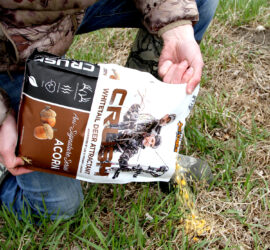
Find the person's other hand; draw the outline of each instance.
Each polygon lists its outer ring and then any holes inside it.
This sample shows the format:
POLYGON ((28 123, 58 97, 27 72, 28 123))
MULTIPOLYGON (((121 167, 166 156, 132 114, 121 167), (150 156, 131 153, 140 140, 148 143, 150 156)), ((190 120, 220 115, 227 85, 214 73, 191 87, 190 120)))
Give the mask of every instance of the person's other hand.
POLYGON ((162 36, 164 44, 159 61, 158 70, 160 76, 164 82, 171 83, 187 83, 186 93, 191 94, 195 88, 199 83, 201 79, 203 64, 202 54, 201 53, 200 48, 196 41, 194 37, 194 33, 192 25, 183 25, 172 29, 165 32, 162 36))
POLYGON ((22 166, 24 162, 20 157, 16 157, 15 152, 17 141, 17 133, 16 122, 14 117, 12 114, 8 114, 1 127, 0 128, 0 160, 10 173, 15 176, 27 173, 34 172, 22 166))

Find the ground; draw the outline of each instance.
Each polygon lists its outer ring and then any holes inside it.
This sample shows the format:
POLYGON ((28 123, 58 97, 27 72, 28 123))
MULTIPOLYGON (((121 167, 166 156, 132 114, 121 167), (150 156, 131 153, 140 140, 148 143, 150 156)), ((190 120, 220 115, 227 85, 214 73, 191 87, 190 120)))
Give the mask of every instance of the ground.
MULTIPOLYGON (((197 210, 210 226, 210 230, 194 240, 193 235, 187 235, 182 224, 184 216, 183 205, 177 198, 175 189, 165 194, 157 183, 146 184, 134 183, 126 185, 96 185, 84 182, 83 185, 85 200, 83 205, 75 216, 67 221, 59 220, 52 222, 44 217, 39 225, 33 225, 26 216, 21 222, 3 208, 0 212, 0 248, 5 249, 11 248, 21 249, 115 249, 270 249, 270 243, 270 62, 270 41, 269 4, 263 0, 250 1, 238 0, 221 1, 218 13, 200 46, 204 56, 205 65, 201 85, 200 93, 192 114, 186 125, 182 153, 207 160, 216 178, 209 188, 202 184, 196 184, 193 190, 197 210), (252 14, 251 5, 255 8, 255 4, 269 6, 257 11, 256 18, 248 16, 248 21, 241 19, 239 13, 252 14), (258 25, 264 26, 265 30, 258 31, 258 25)), ((112 29, 99 31, 93 34, 77 37, 68 53, 69 57, 97 63, 98 62, 124 64, 136 33, 134 29, 112 29)))
MULTIPOLYGON (((184 141, 183 153, 206 159, 209 163, 217 179, 209 189, 198 185, 196 191, 196 207, 211 226, 211 231, 199 239, 203 242, 197 246, 212 248, 266 249, 270 246, 269 201, 270 193, 269 189, 270 175, 270 47, 270 28, 258 32, 257 26, 227 26, 215 20, 212 25, 201 45, 205 64, 199 97, 193 113, 186 127, 186 137, 184 141)), ((117 42, 111 43, 110 50, 115 50, 105 61, 118 63, 124 65, 131 44, 128 38, 131 31, 114 30, 127 39, 127 43, 117 42)), ((145 187, 137 184, 130 184, 125 187, 124 197, 115 200, 116 203, 109 205, 122 214, 126 207, 123 202, 130 204, 139 199, 138 193, 144 193, 145 187)), ((164 225, 168 219, 163 211, 156 210, 165 222, 159 222, 160 229, 153 233, 155 226, 147 221, 142 220, 141 228, 148 237, 144 245, 154 249, 153 242, 157 238, 156 233, 164 234, 164 225)), ((184 246, 183 235, 180 234, 172 240, 174 246, 184 246)), ((102 221, 109 226, 112 219, 107 207, 102 221)), ((114 189, 105 187, 106 199, 111 199, 114 189)), ((155 185, 151 185, 149 191, 152 196, 159 195, 155 185)), ((190 237, 189 247, 197 247, 190 237)), ((144 207, 144 212, 149 211, 147 207, 144 207)), ((175 232, 177 221, 175 226, 171 233, 175 232)), ((108 41, 113 36, 109 36, 108 41)))
POLYGON ((254 27, 238 27, 230 30, 217 24, 216 27, 212 27, 212 41, 216 50, 221 49, 219 60, 212 56, 210 60, 206 59, 205 69, 210 79, 205 82, 202 94, 206 96, 210 93, 215 96, 222 109, 224 124, 220 127, 209 130, 205 129, 205 134, 222 141, 226 148, 231 147, 231 153, 242 152, 234 163, 226 162, 225 155, 215 162, 217 172, 226 171, 230 168, 231 174, 226 182, 229 187, 225 189, 223 185, 214 187, 211 191, 202 191, 198 193, 197 199, 198 205, 213 223, 212 237, 221 236, 222 241, 214 242, 213 246, 222 248, 235 245, 244 249, 266 249, 270 247, 269 207, 270 159, 270 140, 269 136, 270 122, 270 30, 259 31, 254 27), (225 167, 220 168, 221 164, 225 167), (239 159, 243 157, 243 161, 239 159))

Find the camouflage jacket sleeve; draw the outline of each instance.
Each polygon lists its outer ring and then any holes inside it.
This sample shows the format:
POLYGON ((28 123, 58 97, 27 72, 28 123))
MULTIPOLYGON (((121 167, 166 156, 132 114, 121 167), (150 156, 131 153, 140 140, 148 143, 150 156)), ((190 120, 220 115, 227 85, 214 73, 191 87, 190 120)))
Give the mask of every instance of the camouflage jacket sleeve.
POLYGON ((38 1, 28 0, 0 0, 0 72, 7 71, 23 71, 26 58, 37 48, 41 51, 45 51, 62 56, 66 53, 72 43, 75 33, 83 18, 85 9, 99 0, 68 0, 64 1, 54 0, 42 0, 38 1))
POLYGON ((197 22, 199 18, 196 2, 195 0, 134 0, 136 6, 141 12, 143 16, 143 22, 146 28, 152 33, 156 33, 162 28, 169 24, 180 21, 190 21, 193 23, 197 22))

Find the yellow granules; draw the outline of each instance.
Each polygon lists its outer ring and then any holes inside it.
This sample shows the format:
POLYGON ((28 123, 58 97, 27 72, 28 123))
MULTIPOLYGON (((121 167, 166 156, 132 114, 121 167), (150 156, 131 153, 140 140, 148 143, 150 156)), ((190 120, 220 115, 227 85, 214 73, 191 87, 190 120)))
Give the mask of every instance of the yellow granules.
POLYGON ((185 231, 188 235, 192 235, 194 241, 198 241, 198 238, 195 236, 200 236, 209 231, 210 231, 210 226, 208 226, 205 220, 200 218, 199 214, 195 208, 193 200, 193 195, 188 186, 184 174, 186 170, 181 167, 177 160, 176 164, 175 179, 175 181, 179 189, 179 198, 181 202, 185 207, 185 212, 188 213, 184 222, 185 230, 185 231))
POLYGON ((22 157, 24 156, 21 157, 24 162, 30 165, 32 165, 32 160, 26 157, 22 157))

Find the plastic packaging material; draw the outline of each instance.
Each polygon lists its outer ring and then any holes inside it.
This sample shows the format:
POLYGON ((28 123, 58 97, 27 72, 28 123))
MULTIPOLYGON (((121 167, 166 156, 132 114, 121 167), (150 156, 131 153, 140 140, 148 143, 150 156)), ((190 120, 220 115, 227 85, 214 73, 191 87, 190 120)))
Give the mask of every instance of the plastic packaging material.
POLYGON ((28 161, 27 167, 35 170, 58 174, 96 183, 117 183, 163 181, 169 181, 175 172, 175 163, 180 146, 186 119, 195 102, 200 87, 196 88, 192 95, 186 95, 186 84, 167 84, 155 79, 151 74, 111 64, 103 64, 95 65, 87 62, 65 59, 46 53, 40 53, 35 51, 27 61, 21 105, 18 120, 19 141, 18 148, 19 155, 28 161))

